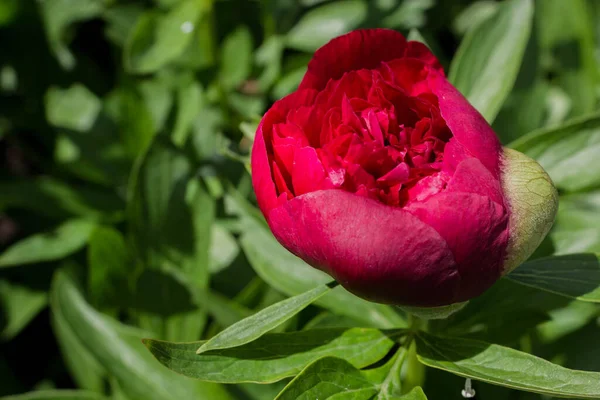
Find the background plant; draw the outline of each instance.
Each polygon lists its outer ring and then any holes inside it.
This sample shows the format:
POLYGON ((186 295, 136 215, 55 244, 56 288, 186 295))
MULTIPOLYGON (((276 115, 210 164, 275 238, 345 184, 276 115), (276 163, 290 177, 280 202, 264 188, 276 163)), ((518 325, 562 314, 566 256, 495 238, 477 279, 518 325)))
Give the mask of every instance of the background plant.
POLYGON ((510 0, 506 1, 430 0, 0 0, 1 59, 0 64, 0 145, 2 165, 0 191, 0 395, 27 393, 16 399, 271 399, 279 394, 281 399, 424 399, 420 385, 429 399, 459 399, 465 376, 471 376, 480 399, 540 399, 546 396, 600 398, 600 374, 565 371, 524 354, 531 353, 569 368, 600 372, 600 269, 597 255, 600 250, 600 119, 598 112, 600 39, 600 3, 594 0, 510 0), (389 27, 427 43, 444 64, 451 80, 491 122, 504 143, 537 159, 551 175, 561 194, 559 215, 553 230, 531 260, 449 319, 424 323, 390 307, 365 302, 336 287, 325 286, 331 279, 307 266, 276 243, 253 204, 247 159, 257 121, 272 102, 295 89, 314 50, 333 37, 358 27, 389 27), (243 319, 269 307, 259 321, 243 319), (201 380, 189 379, 168 370, 163 365, 201 380))

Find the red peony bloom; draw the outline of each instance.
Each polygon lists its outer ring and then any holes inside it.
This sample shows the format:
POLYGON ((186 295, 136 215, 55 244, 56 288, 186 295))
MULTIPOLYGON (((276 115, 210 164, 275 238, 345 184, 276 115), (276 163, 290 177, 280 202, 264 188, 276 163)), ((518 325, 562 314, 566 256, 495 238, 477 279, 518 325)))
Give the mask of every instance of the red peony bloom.
POLYGON ((282 245, 311 265, 328 273, 355 294, 376 302, 420 306, 439 306, 468 300, 490 287, 506 270, 514 240, 511 236, 511 207, 503 181, 503 150, 497 137, 486 121, 448 81, 439 62, 426 46, 417 42, 407 42, 401 34, 391 30, 375 29, 356 31, 335 39, 316 52, 297 91, 275 103, 265 115, 258 129, 252 154, 253 183, 260 208, 273 232, 282 245))

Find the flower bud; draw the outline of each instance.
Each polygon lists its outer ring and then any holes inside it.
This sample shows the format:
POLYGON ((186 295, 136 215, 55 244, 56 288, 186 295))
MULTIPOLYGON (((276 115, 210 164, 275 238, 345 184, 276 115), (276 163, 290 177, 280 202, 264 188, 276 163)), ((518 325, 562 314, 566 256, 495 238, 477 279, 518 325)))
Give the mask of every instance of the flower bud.
POLYGON ((438 61, 425 45, 408 41, 400 34, 389 29, 358 30, 335 39, 316 52, 297 91, 275 103, 263 118, 258 128, 251 160, 254 187, 259 205, 274 235, 282 245, 309 264, 329 274, 355 295, 377 302, 420 307, 434 307, 463 302, 480 294, 532 252, 548 231, 556 210, 556 196, 553 186, 539 165, 514 151, 504 150, 489 124, 448 81, 438 61))

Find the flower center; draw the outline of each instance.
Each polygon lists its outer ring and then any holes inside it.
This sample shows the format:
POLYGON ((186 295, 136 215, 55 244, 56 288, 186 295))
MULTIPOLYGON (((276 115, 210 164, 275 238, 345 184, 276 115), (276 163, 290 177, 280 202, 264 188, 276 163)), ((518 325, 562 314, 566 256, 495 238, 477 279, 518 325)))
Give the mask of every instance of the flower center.
POLYGON ((347 73, 338 81, 330 81, 326 88, 316 97, 315 105, 299 108, 289 112, 284 123, 274 124, 272 135, 272 158, 274 178, 279 194, 287 193, 288 199, 311 191, 336 188, 374 199, 388 205, 402 207, 413 199, 421 200, 444 189, 448 178, 442 170, 445 145, 453 137, 440 114, 436 97, 429 92, 411 93, 391 80, 385 79, 379 71, 363 71, 347 73))

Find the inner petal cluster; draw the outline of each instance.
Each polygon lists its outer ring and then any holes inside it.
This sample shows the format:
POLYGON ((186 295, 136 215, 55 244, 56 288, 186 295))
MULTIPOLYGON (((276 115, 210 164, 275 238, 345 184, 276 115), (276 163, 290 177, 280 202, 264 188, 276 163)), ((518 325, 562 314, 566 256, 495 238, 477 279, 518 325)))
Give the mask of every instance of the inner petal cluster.
POLYGON ((444 189, 449 178, 443 169, 444 150, 452 135, 440 113, 436 96, 432 94, 425 81, 426 71, 421 63, 416 63, 412 60, 399 60, 381 64, 378 69, 347 72, 339 80, 330 80, 324 90, 313 93, 305 104, 286 111, 265 132, 267 151, 278 196, 286 196, 288 200, 305 193, 325 189, 340 189, 379 201, 390 206, 403 207, 412 200, 421 200, 444 189))

